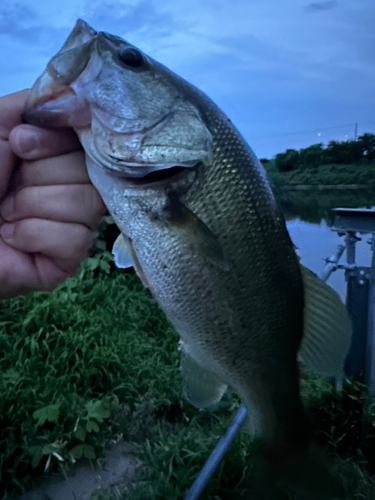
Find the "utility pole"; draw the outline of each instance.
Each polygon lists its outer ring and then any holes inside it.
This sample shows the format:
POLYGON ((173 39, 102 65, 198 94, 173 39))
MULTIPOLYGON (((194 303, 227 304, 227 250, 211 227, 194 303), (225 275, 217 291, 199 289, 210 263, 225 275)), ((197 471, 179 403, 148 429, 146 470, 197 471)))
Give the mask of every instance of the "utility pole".
POLYGON ((356 123, 355 122, 354 133, 354 140, 356 143, 357 139, 357 128, 358 124, 356 123))

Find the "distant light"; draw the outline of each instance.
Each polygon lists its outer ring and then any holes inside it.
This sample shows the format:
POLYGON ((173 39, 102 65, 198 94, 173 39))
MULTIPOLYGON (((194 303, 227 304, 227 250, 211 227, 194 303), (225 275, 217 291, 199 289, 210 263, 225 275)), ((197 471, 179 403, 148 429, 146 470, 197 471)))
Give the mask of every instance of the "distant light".
POLYGON ((321 135, 321 133, 318 133, 319 138, 321 135))

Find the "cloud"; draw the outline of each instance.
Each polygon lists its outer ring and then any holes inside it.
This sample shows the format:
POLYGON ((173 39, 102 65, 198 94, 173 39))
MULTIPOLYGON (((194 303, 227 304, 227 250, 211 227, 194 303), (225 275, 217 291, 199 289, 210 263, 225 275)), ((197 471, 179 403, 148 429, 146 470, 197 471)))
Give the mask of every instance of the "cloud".
POLYGON ((0 25, 1 29, 8 28, 13 24, 16 28, 20 26, 20 24, 26 24, 31 22, 35 22, 37 15, 35 9, 27 5, 16 2, 17 3, 5 3, 1 5, 0 10, 0 25))
POLYGON ((134 43, 134 37, 138 40, 145 42, 162 38, 169 35, 174 32, 186 30, 187 26, 186 23, 179 21, 171 12, 160 12, 160 10, 151 0, 135 0, 131 1, 125 0, 109 1, 105 2, 97 0, 87 0, 82 10, 84 19, 90 23, 97 30, 109 31, 128 40, 129 42, 134 43))
POLYGON ((321 11, 330 10, 338 5, 336 0, 327 0, 329 1, 314 2, 310 3, 306 8, 306 10, 311 12, 316 11, 321 11))
MULTIPOLYGON (((271 0, 166 0, 0 0, 0 43, 4 57, 0 59, 0 95, 30 84, 41 72, 52 55, 58 51, 72 29, 77 18, 82 17, 95 28, 121 36, 203 90, 217 102, 252 142, 252 137, 265 136, 287 130, 308 130, 317 128, 323 123, 330 125, 350 122, 373 121, 372 97, 375 93, 375 31, 375 0, 355 2, 348 0, 300 0, 298 9, 293 2, 278 2, 271 0)), ((279 143, 257 143, 264 156, 282 150, 281 138, 279 143)), ((287 147, 289 141, 282 139, 287 147)))
POLYGON ((45 20, 35 8, 24 3, 11 3, 6 2, 0 6, 0 32, 3 37, 6 36, 13 40, 18 44, 23 46, 26 52, 31 47, 38 52, 49 56, 58 51, 69 31, 66 28, 57 26, 47 22, 45 20))
MULTIPOLYGON (((17 39, 23 39, 25 34, 29 33, 33 34, 37 31, 38 27, 36 24, 38 20, 36 11, 32 8, 26 5, 21 5, 20 3, 10 4, 4 3, 0 8, 0 32, 4 35, 8 35, 17 39)), ((26 38, 30 38, 27 35, 26 38)))

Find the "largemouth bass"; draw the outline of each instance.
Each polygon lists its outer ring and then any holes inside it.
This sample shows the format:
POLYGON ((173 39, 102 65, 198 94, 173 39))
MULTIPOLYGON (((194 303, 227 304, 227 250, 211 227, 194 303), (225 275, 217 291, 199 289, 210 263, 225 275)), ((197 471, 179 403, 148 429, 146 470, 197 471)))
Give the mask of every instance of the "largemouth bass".
POLYGON ((25 121, 47 127, 73 126, 85 150, 88 172, 122 233, 114 248, 116 262, 123 267, 133 264, 139 276, 179 334, 185 396, 200 409, 214 407, 220 400, 227 386, 232 386, 249 410, 249 430, 264 441, 264 458, 276 475, 297 462, 314 470, 310 447, 312 432, 300 398, 298 358, 323 375, 341 376, 345 357, 350 341, 350 322, 345 309, 333 292, 299 264, 282 216, 262 166, 232 123, 206 95, 123 39, 104 32, 97 32, 80 20, 58 54, 52 58, 30 92, 24 115, 25 121))

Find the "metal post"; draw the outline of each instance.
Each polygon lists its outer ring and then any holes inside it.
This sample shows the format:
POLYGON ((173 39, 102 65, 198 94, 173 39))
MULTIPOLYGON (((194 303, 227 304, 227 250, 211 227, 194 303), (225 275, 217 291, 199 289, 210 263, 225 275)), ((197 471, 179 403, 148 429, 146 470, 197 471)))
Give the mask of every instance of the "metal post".
POLYGON ((375 236, 373 233, 371 239, 372 260, 369 275, 369 290, 368 313, 368 325, 366 357, 365 374, 365 379, 372 393, 375 394, 375 236))
POLYGON ((345 272, 347 284, 347 298, 346 300, 349 313, 352 319, 353 332, 351 345, 345 363, 345 372, 347 376, 364 383, 366 379, 365 371, 366 361, 367 343, 369 291, 368 269, 356 267, 352 269, 346 269, 345 272))
POLYGON ((338 263, 345 249, 345 245, 339 245, 336 251, 330 258, 326 259, 325 258, 326 265, 323 272, 321 276, 321 280, 325 282, 326 282, 329 277, 338 267, 338 263))
POLYGON ((329 266, 333 264, 333 270, 340 269, 345 269, 345 276, 347 283, 347 307, 352 318, 353 330, 352 343, 345 364, 345 373, 349 376, 368 385, 371 392, 375 395, 375 211, 364 209, 351 209, 339 208, 334 210, 335 215, 332 230, 341 235, 345 235, 346 255, 346 264, 340 264, 334 259, 327 259, 326 274, 329 275, 331 270, 329 266), (371 268, 358 266, 355 262, 355 244, 361 239, 356 234, 371 234, 371 241, 372 261, 371 268))
POLYGON ((358 240, 360 240, 356 237, 356 233, 353 231, 348 231, 346 234, 345 240, 347 252, 347 264, 351 265, 353 264, 354 266, 355 262, 355 245, 358 240))

